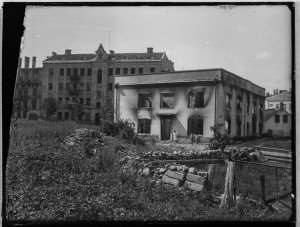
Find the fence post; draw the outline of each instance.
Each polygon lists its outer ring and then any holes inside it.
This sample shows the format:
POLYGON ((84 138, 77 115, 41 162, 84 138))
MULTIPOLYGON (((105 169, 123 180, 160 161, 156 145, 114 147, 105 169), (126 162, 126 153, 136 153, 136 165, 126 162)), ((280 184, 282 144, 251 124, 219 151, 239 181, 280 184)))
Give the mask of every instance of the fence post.
POLYGON ((207 189, 212 192, 213 183, 214 175, 216 168, 216 164, 209 164, 208 175, 207 189))
POLYGON ((261 192, 262 200, 262 201, 264 205, 266 205, 266 201, 265 190, 265 179, 264 175, 260 175, 261 192))
POLYGON ((228 160, 227 173, 226 171, 225 186, 224 194, 223 196, 220 207, 222 207, 228 203, 233 203, 234 199, 234 176, 235 162, 229 161, 228 160))

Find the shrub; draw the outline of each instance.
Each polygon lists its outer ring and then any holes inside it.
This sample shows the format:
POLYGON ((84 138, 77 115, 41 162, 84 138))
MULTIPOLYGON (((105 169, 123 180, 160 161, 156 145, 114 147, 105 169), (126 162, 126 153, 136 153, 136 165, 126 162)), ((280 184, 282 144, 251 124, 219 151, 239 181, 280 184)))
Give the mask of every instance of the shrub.
POLYGON ((227 138, 226 134, 222 135, 221 130, 221 126, 222 125, 218 124, 209 128, 213 131, 213 137, 210 139, 209 144, 209 149, 212 150, 221 149, 223 152, 225 148, 227 143, 227 138))

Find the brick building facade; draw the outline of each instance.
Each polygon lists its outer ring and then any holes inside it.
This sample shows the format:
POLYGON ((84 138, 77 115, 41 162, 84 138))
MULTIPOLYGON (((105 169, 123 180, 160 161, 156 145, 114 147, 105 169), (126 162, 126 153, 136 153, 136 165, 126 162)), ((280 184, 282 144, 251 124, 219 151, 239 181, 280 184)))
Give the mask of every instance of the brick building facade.
POLYGON ((21 118, 38 119, 41 115, 42 88, 42 86, 44 72, 43 68, 36 68, 36 57, 32 57, 32 66, 30 69, 29 66, 30 61, 29 57, 25 57, 25 63, 23 68, 22 65, 22 58, 19 59, 19 63, 15 88, 14 100, 15 106, 14 104, 13 115, 15 117, 21 118))
POLYGON ((52 56, 43 61, 43 67, 45 75, 43 82, 42 91, 43 102, 46 97, 52 96, 58 101, 58 107, 56 115, 56 120, 74 120, 78 119, 72 109, 72 105, 78 101, 83 108, 85 113, 82 119, 85 122, 95 123, 99 114, 99 110, 105 99, 109 99, 113 104, 114 100, 114 79, 115 75, 130 75, 147 74, 165 72, 170 72, 174 71, 173 62, 169 60, 165 52, 153 52, 153 48, 148 48, 146 53, 114 53, 114 51, 106 52, 101 44, 94 54, 72 54, 70 50, 65 50, 65 53, 59 55, 53 52, 52 56))

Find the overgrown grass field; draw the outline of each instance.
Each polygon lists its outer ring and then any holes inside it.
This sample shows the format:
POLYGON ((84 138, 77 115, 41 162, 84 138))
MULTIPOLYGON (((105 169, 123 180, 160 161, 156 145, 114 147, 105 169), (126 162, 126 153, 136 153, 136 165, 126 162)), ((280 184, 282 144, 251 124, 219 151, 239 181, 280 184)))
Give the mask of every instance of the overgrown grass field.
MULTIPOLYGON (((255 221, 263 221, 288 220, 291 214, 288 210, 278 210, 272 211, 265 207, 245 200, 225 209, 219 209, 219 203, 206 194, 178 188, 154 181, 151 177, 142 176, 133 172, 123 172, 120 162, 121 156, 117 151, 118 147, 124 145, 125 141, 118 137, 106 137, 102 151, 90 158, 78 147, 66 148, 62 143, 67 135, 73 134, 76 129, 82 128, 99 129, 95 126, 66 123, 41 122, 17 120, 17 129, 11 131, 10 146, 6 168, 6 218, 10 221, 75 221, 79 220, 96 221, 121 221, 125 220, 142 221, 178 221, 182 220, 189 221, 238 221, 242 220, 255 221)), ((140 153, 159 148, 152 144, 146 145, 129 145, 125 146, 132 151, 140 153)))

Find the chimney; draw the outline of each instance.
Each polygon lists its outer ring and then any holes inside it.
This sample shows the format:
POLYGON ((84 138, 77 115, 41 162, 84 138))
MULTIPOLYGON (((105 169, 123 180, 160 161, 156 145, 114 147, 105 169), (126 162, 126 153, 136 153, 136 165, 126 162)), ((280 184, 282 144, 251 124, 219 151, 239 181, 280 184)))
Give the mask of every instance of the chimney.
POLYGON ((113 55, 114 53, 114 51, 112 50, 110 50, 110 54, 113 55))
POLYGON ((56 52, 52 52, 52 56, 57 55, 57 53, 56 52))
POLYGON ((36 57, 34 55, 32 58, 32 68, 35 68, 36 66, 36 57))
POLYGON ((153 48, 152 47, 148 47, 147 49, 147 53, 150 54, 154 53, 153 52, 153 48))
POLYGON ((66 49, 65 51, 65 55, 71 55, 71 50, 70 49, 66 49))
POLYGON ((273 89, 273 95, 276 95, 276 91, 277 90, 273 89))
POLYGON ((276 89, 276 95, 278 95, 278 89, 276 89))
POLYGON ((29 68, 30 57, 29 59, 29 57, 25 57, 25 67, 23 68, 29 68))
POLYGON ((22 58, 19 58, 18 67, 18 68, 22 68, 22 58))

